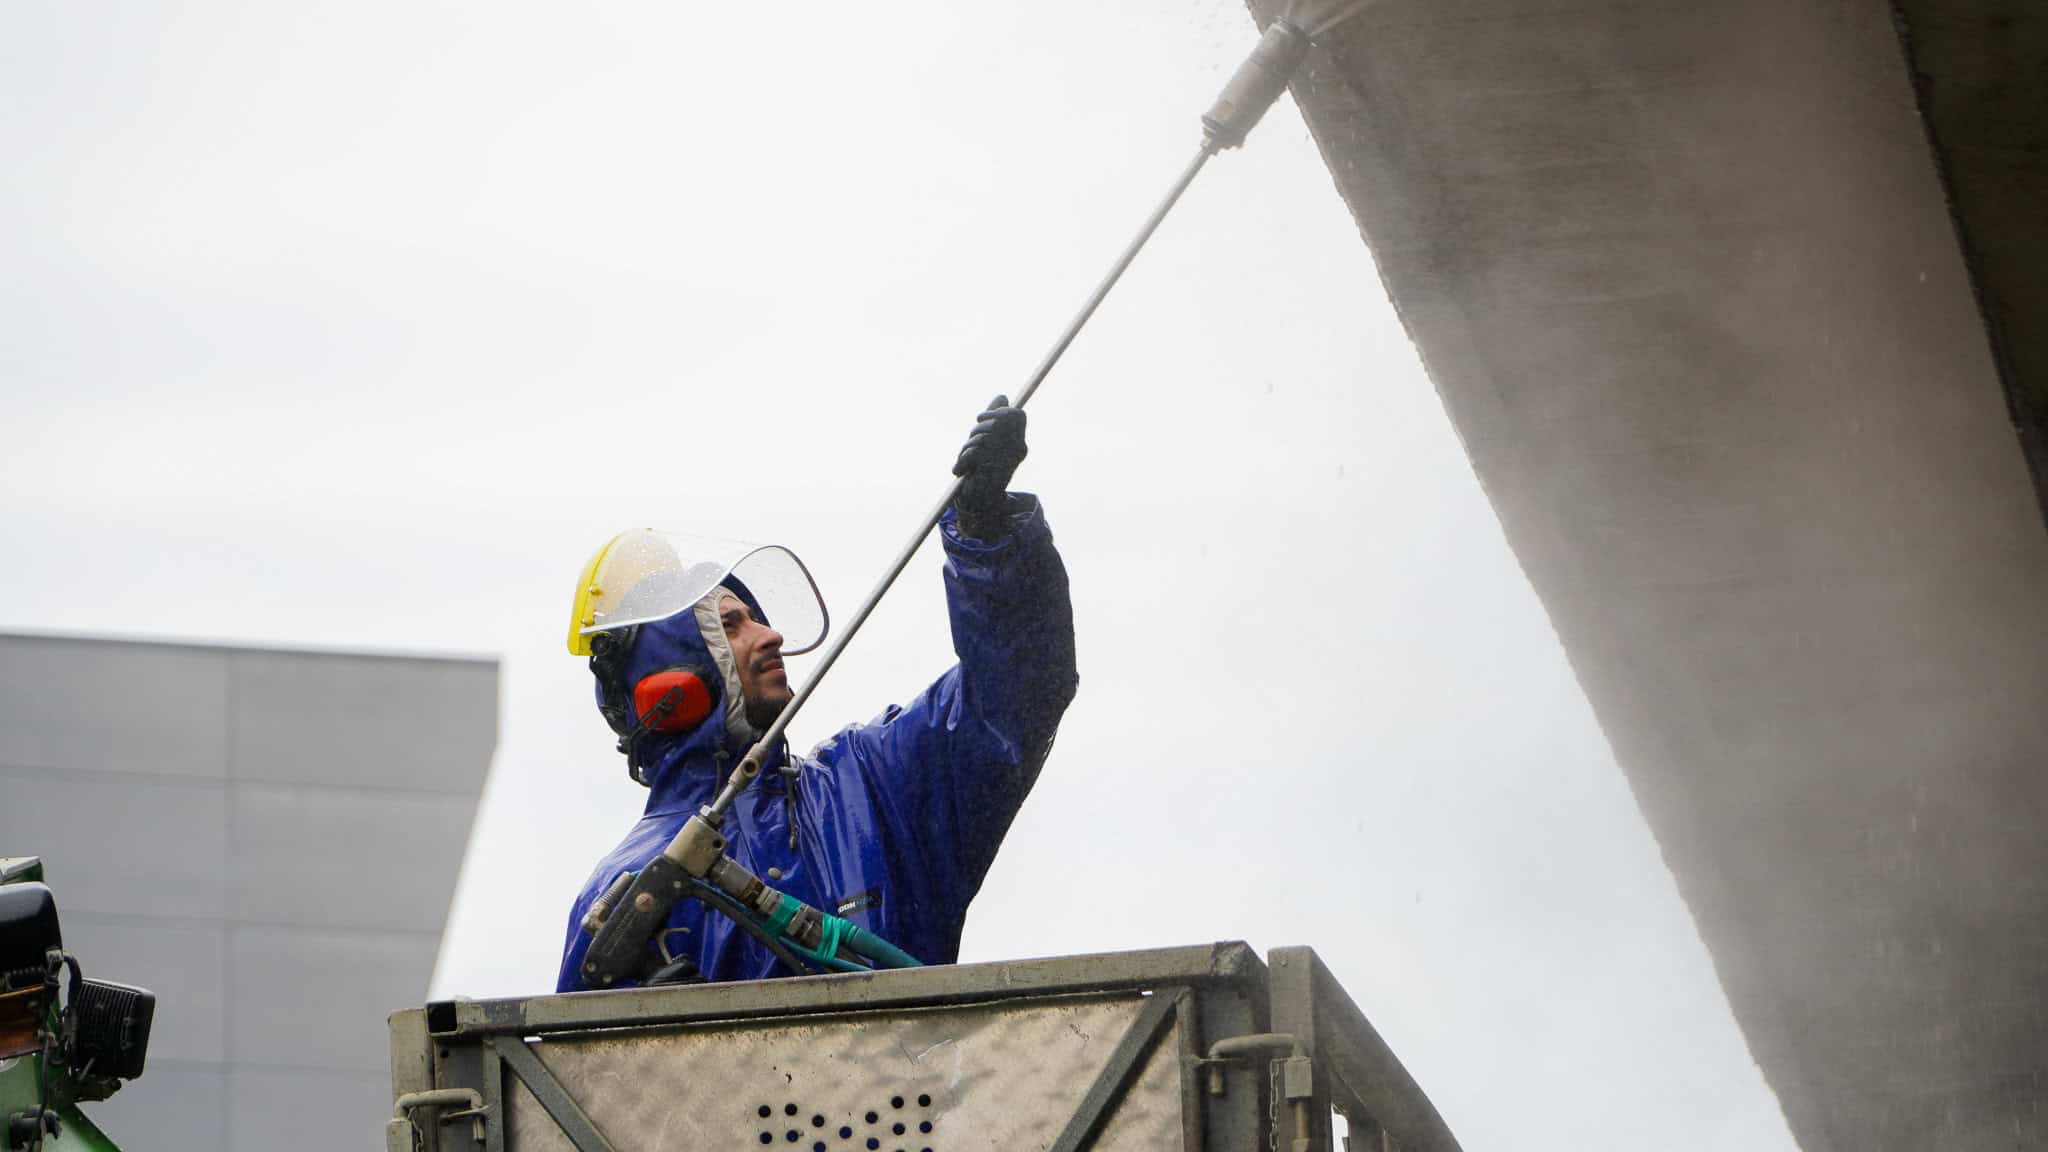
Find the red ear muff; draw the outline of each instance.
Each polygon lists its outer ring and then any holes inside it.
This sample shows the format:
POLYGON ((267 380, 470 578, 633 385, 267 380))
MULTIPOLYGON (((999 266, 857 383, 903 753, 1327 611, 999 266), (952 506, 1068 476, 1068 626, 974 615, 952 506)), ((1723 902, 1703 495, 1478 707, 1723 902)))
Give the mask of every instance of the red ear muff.
POLYGON ((702 677, 688 670, 670 669, 647 675, 636 684, 633 691, 635 711, 651 729, 664 732, 681 732, 694 728, 710 715, 713 705, 710 689, 702 677), (664 709, 663 702, 672 698, 672 702, 664 709))

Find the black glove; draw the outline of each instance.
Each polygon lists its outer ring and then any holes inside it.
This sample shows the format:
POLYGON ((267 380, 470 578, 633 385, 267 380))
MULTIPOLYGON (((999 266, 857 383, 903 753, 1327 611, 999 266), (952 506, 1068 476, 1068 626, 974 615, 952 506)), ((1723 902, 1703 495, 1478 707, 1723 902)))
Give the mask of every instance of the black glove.
POLYGON ((1025 440, 1026 415, 1022 409, 1011 407, 1005 395, 997 395, 979 416, 951 471, 964 479, 954 502, 962 536, 987 542, 1002 538, 1008 530, 1006 489, 1013 473, 1029 452, 1025 440))

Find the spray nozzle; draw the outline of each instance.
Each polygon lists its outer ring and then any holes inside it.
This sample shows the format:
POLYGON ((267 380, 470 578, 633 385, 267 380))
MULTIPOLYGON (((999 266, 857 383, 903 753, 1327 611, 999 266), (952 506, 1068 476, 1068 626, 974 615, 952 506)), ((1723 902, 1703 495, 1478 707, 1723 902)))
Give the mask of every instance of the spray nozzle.
POLYGON ((1284 89, 1305 55, 1310 42, 1309 34, 1284 19, 1271 22, 1256 47, 1232 76, 1208 111, 1202 117, 1206 147, 1212 152, 1238 147, 1284 89))

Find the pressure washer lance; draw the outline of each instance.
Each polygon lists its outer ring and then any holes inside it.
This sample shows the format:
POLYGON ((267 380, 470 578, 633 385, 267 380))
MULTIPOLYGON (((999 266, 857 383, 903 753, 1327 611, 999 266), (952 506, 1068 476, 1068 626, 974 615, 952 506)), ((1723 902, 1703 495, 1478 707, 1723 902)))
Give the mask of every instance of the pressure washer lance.
MULTIPOLYGON (((592 907, 581 927, 594 935, 580 971, 588 983, 600 988, 634 976, 644 961, 646 943, 664 926, 689 877, 702 878, 763 914, 781 933, 811 951, 818 947, 832 918, 772 888, 724 854, 726 843, 719 830, 725 815, 742 790, 753 783, 787 727, 955 499, 965 478, 956 477, 881 578, 845 629, 821 657, 819 667, 745 756, 717 797, 688 820, 660 855, 637 873, 621 875, 592 907)), ((1240 144, 1284 90, 1310 45, 1310 34, 1287 20, 1274 20, 1202 118, 1203 142, 1195 156, 1015 398, 1014 405, 1022 409, 1210 157, 1240 144)), ((887 953, 910 959, 869 932, 840 938, 839 947, 883 966, 899 966, 887 953)))

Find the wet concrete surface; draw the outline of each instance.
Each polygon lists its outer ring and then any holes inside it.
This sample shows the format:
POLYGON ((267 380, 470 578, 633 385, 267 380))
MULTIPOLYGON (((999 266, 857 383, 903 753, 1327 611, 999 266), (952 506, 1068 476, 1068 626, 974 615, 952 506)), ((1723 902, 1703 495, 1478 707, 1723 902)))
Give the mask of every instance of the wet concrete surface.
POLYGON ((1315 50, 1294 92, 1525 570, 1541 597, 1692 910, 1750 1046, 1807 1152, 2048 1146, 2048 835, 2048 533, 2023 443, 2048 287, 2048 216, 2014 190, 2047 172, 2032 115, 2048 102, 2020 28, 2006 45, 1942 4, 1904 3, 1911 55, 1890 5, 1866 0, 1568 3, 1563 0, 1381 0, 1315 50), (2033 76, 2032 91, 1985 94, 1978 81, 2000 70, 2008 86, 2033 76), (1949 113, 1920 115, 1928 92, 1949 92, 1949 113))

